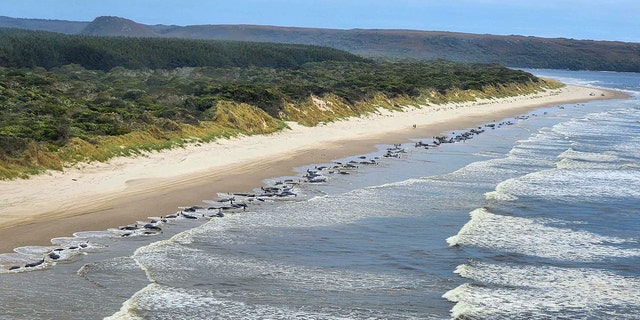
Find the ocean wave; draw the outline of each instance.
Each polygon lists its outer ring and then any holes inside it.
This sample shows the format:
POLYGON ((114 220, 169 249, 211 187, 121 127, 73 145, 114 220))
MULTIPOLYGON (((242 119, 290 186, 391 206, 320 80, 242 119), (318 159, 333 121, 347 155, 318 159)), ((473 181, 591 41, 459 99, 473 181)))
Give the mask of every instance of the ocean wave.
POLYGON ((547 226, 541 221, 525 218, 496 215, 483 208, 471 212, 471 220, 465 224, 457 234, 447 239, 447 243, 451 246, 471 246, 491 249, 497 252, 506 252, 553 259, 560 261, 578 261, 582 262, 601 261, 613 257, 640 257, 640 249, 623 249, 618 245, 635 242, 633 239, 626 239, 598 235, 590 232, 547 226))
POLYGON ((443 297, 457 304, 451 310, 452 318, 475 318, 506 319, 521 318, 534 319, 565 318, 598 318, 635 319, 637 315, 628 311, 640 308, 640 278, 625 276, 599 269, 581 268, 565 268, 546 266, 517 266, 506 264, 491 264, 472 261, 468 264, 458 266, 455 272, 461 276, 475 281, 477 284, 466 283, 446 293, 443 297))
POLYGON ((555 164, 558 169, 616 169, 619 165, 620 158, 614 154, 597 152, 593 152, 577 151, 572 148, 570 148, 558 156, 559 161, 555 164))
POLYGON ((514 201, 518 200, 518 197, 512 194, 511 194, 497 190, 495 191, 488 192, 484 194, 485 198, 489 201, 514 201))
POLYGON ((564 202, 578 202, 599 200, 604 201, 625 198, 635 198, 640 197, 640 189, 636 187, 640 184, 640 175, 636 171, 624 170, 590 169, 551 169, 531 173, 520 177, 505 180, 496 186, 496 192, 508 198, 512 197, 516 198, 531 197, 564 202))
POLYGON ((627 135, 637 133, 638 128, 637 121, 640 120, 640 113, 636 110, 632 108, 623 108, 591 113, 579 118, 557 124, 553 127, 552 131, 559 136, 596 139, 608 143, 616 143, 620 141, 628 140, 627 135))
POLYGON ((412 179, 408 179, 400 181, 386 183, 378 185, 370 186, 363 188, 372 190, 377 189, 382 189, 396 187, 402 187, 409 186, 413 185, 417 183, 423 183, 425 179, 419 178, 410 178, 412 179))
MULTIPOLYGON (((123 305, 122 309, 112 316, 105 319, 111 320, 132 319, 132 320, 153 318, 154 319, 241 319, 245 320, 262 319, 320 319, 335 320, 358 319, 388 319, 389 314, 381 310, 368 310, 360 308, 356 305, 349 307, 336 306, 326 307, 320 307, 313 304, 302 306, 272 305, 257 302, 251 303, 234 300, 219 293, 203 290, 169 287, 158 284, 152 284, 137 293, 132 299, 123 305)), ((418 319, 418 317, 407 314, 394 314, 395 319, 418 319)))
MULTIPOLYGON (((281 319, 343 319, 356 318, 385 319, 387 315, 380 311, 371 311, 346 304, 340 306, 324 307, 319 310, 307 308, 303 300, 312 295, 320 297, 330 295, 360 295, 379 294, 385 296, 404 293, 411 288, 423 286, 424 279, 417 279, 408 275, 367 273, 338 269, 286 264, 248 256, 221 256, 218 251, 224 251, 229 246, 225 239, 232 238, 236 228, 231 224, 224 230, 210 231, 211 224, 206 224, 196 230, 190 230, 173 239, 157 242, 136 251, 135 258, 147 271, 152 283, 137 293, 110 319, 147 318, 197 319, 204 318, 249 319, 276 318, 281 319), (277 297, 283 289, 293 295, 280 303, 277 297), (267 305, 256 301, 272 301, 267 305), (197 287, 212 288, 216 290, 201 289, 197 287), (301 291, 300 296, 291 292, 301 291), (241 301, 257 302, 249 304, 241 301), (247 288, 263 287, 253 290, 247 288)), ((404 318, 400 313, 399 318, 418 319, 407 310, 404 318)), ((244 234, 241 240, 244 245, 252 238, 244 234)), ((232 239, 231 244, 237 244, 232 239)))

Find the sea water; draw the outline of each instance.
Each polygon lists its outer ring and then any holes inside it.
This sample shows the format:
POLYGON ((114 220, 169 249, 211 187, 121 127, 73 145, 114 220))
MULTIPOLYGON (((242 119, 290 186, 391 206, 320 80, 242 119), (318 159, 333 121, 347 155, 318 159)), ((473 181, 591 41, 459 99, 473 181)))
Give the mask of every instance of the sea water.
MULTIPOLYGON (((432 142, 431 137, 422 137, 417 127, 415 141, 402 144, 392 158, 383 156, 391 146, 382 146, 374 153, 335 160, 359 164, 339 173, 325 173, 327 182, 294 184, 295 196, 256 202, 219 218, 200 217, 224 195, 213 195, 194 209, 198 219, 177 218, 162 224, 162 233, 131 233, 118 229, 77 233, 75 237, 54 239, 51 247, 17 247, 16 253, 0 255, 0 319, 267 319, 552 319, 640 319, 640 288, 640 74, 528 70, 532 73, 570 83, 626 90, 632 98, 545 107, 513 119, 496 119, 494 127, 479 125, 484 132, 467 141, 426 148, 414 144, 418 141, 432 142), (8 271, 8 267, 44 258, 43 264, 8 271), (375 164, 360 164, 362 158, 375 160, 375 164), (53 251, 62 255, 55 260, 48 256, 53 251)), ((297 169, 300 175, 264 181, 268 187, 288 179, 296 181, 309 171, 334 164, 315 164, 297 169)), ((471 128, 458 128, 458 133, 471 128)))

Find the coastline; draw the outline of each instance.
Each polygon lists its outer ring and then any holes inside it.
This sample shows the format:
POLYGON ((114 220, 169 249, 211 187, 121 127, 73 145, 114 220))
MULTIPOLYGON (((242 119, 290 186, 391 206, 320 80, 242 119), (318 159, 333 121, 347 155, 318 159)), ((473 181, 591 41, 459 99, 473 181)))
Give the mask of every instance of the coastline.
POLYGON ((625 93, 588 87, 567 86, 540 94, 406 109, 402 112, 382 111, 378 114, 348 119, 310 128, 291 123, 291 129, 274 134, 224 139, 211 143, 151 153, 133 158, 118 158, 106 163, 83 164, 60 172, 52 172, 26 180, 0 181, 0 236, 3 240, 0 246, 0 253, 9 252, 16 247, 28 245, 49 245, 52 238, 68 236, 77 231, 101 230, 176 212, 179 206, 199 205, 206 199, 214 199, 217 192, 246 192, 262 185, 265 179, 293 174, 293 169, 301 166, 327 162, 349 156, 372 152, 376 145, 407 142, 410 138, 422 138, 437 135, 444 131, 462 129, 518 115, 545 106, 575 103, 599 99, 613 99, 626 97, 625 93))

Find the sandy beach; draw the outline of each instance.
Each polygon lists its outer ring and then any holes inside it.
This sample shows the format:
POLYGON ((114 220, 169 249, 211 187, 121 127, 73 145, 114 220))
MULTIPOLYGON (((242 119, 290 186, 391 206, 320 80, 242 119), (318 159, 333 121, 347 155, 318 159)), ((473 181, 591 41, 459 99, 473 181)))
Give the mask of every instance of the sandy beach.
POLYGON ((62 172, 53 171, 27 180, 0 181, 0 252, 10 252, 14 247, 30 245, 49 245, 52 238, 68 236, 77 231, 102 230, 176 212, 180 206, 200 205, 204 199, 215 199, 218 192, 248 192, 263 185, 264 179, 294 174, 292 168, 319 163, 326 163, 338 158, 372 152, 378 144, 404 143, 413 138, 424 138, 439 134, 444 131, 462 129, 521 114, 543 106, 576 103, 598 99, 625 98, 623 93, 579 86, 568 86, 533 95, 459 103, 406 108, 403 112, 382 111, 378 113, 310 128, 290 123, 290 128, 276 134, 240 137, 147 154, 133 158, 118 158, 106 163, 93 163, 77 165, 62 172))

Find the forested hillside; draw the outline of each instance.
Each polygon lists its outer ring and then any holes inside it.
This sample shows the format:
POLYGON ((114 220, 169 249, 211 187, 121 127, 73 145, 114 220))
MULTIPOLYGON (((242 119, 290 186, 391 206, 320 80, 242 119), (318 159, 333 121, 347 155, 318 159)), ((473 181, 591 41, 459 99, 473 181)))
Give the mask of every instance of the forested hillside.
POLYGON ((106 37, 74 35, 0 28, 0 66, 7 67, 27 68, 42 67, 47 69, 70 64, 78 64, 88 69, 101 70, 109 70, 117 66, 133 69, 147 68, 156 69, 203 66, 226 67, 268 66, 273 67, 293 67, 309 62, 330 60, 339 61, 363 61, 364 59, 350 53, 332 48, 304 45, 290 45, 227 41, 209 41, 201 40, 106 37))
POLYGON ((492 64, 455 63, 446 61, 418 62, 374 62, 339 50, 314 46, 269 44, 171 39, 109 38, 4 30, 0 39, 0 178, 21 177, 48 169, 60 169, 69 164, 81 161, 104 161, 114 156, 136 154, 143 151, 174 147, 185 143, 208 141, 221 136, 270 133, 284 128, 288 120, 310 125, 374 111, 379 107, 397 109, 401 106, 528 93, 551 85, 527 73, 492 64), (315 104, 318 99, 330 102, 331 108, 320 108, 315 104))
POLYGON ((448 32, 444 31, 351 29, 347 30, 246 25, 198 25, 184 26, 146 25, 118 17, 99 17, 90 22, 77 22, 0 17, 0 26, 100 36, 145 37, 243 41, 319 45, 343 50, 369 58, 390 59, 420 59, 424 60, 445 59, 453 61, 497 63, 511 67, 640 72, 640 43, 634 43, 614 41, 599 41, 557 38, 545 38, 515 35, 507 36, 448 32))

